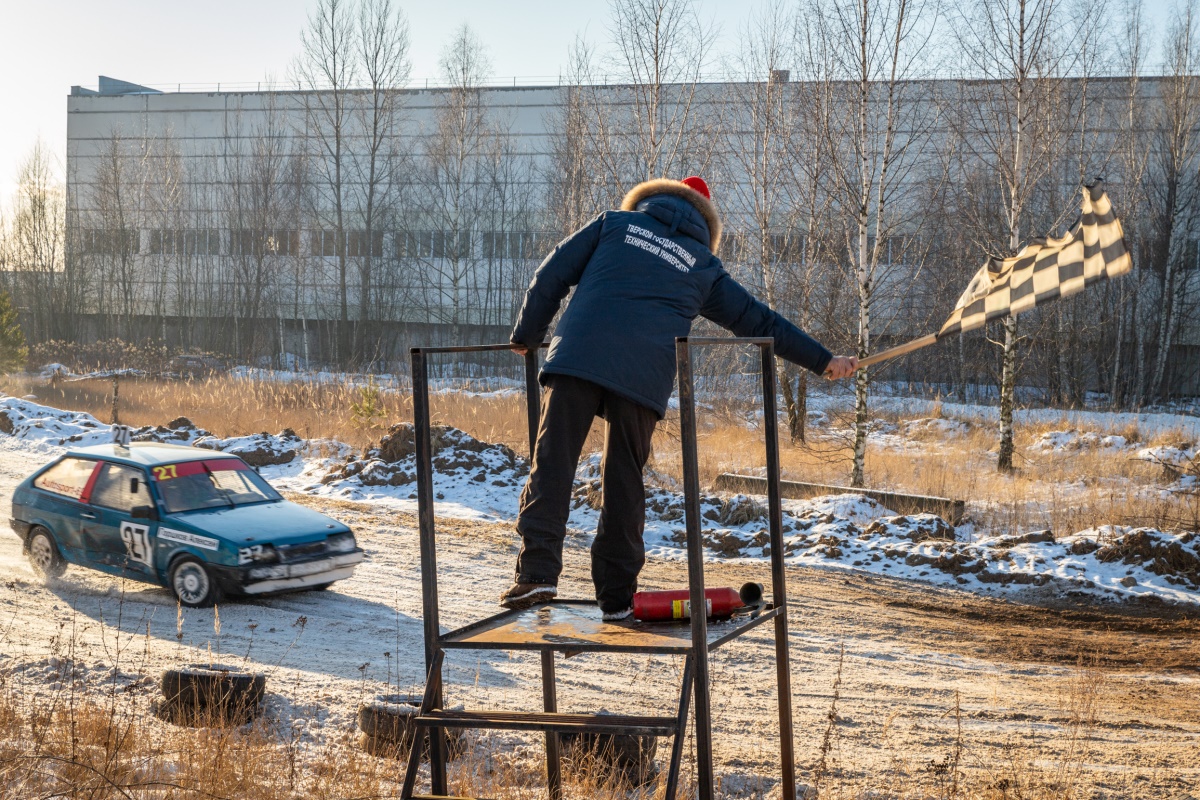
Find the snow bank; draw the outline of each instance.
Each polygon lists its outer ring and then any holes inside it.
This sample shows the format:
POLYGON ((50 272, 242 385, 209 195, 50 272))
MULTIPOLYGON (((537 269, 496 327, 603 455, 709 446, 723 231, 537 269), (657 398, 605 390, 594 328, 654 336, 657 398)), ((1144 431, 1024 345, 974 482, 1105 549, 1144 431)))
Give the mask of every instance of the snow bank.
POLYGON ((250 465, 257 467, 286 464, 295 460, 306 447, 306 441, 297 435, 292 429, 288 428, 277 434, 262 433, 222 439, 210 435, 198 438, 191 443, 196 447, 221 451, 238 455, 250 465))
POLYGON ((1036 441, 1029 445, 1028 449, 1050 454, 1066 454, 1084 451, 1103 452, 1117 452, 1126 449, 1128 445, 1126 438, 1119 435, 1104 435, 1094 432, 1082 432, 1074 430, 1044 432, 1036 441))
POLYGON ((30 401, 11 397, 0 398, 0 433, 8 434, 18 439, 62 446, 68 444, 84 446, 111 442, 111 429, 109 425, 102 423, 90 414, 60 410, 30 401))

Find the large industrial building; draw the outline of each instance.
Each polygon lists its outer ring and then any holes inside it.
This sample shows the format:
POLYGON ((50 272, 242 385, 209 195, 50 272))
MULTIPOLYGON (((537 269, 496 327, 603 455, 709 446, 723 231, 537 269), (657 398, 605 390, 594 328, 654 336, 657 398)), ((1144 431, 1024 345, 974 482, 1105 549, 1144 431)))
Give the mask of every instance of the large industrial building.
MULTIPOLYGON (((363 92, 312 92, 273 86, 250 91, 163 91, 101 77, 97 89, 74 87, 68 99, 68 278, 74 336, 163 339, 176 345, 249 356, 267 354, 319 363, 395 360, 412 342, 469 343, 505 338, 535 265, 574 222, 573 209, 591 213, 618 200, 617 180, 605 183, 607 164, 577 162, 586 137, 580 136, 570 86, 404 89, 382 115, 363 92), (595 171, 597 183, 572 194, 572 168, 595 171), (372 137, 372 124, 383 120, 385 132, 372 137)), ((695 169, 714 177, 730 232, 722 256, 733 273, 761 291, 779 264, 807 267, 804 278, 854 303, 844 272, 806 265, 805 224, 786 212, 770 237, 772 266, 764 269, 751 210, 733 200, 738 160, 711 152, 675 160, 676 170, 695 169)), ((927 277, 879 306, 875 318, 891 340, 923 333, 959 290, 927 277)), ((697 86, 690 115, 699 130, 731 119, 722 109, 741 90, 727 83, 697 86)), ((1115 79, 1089 88, 1096 109, 1094 147, 1111 148, 1116 126, 1108 122, 1129 82, 1115 79), (1106 90, 1115 107, 1104 110, 1106 90)), ((882 280, 909 283, 921 250, 898 231, 883 244, 880 258, 890 266, 882 280)), ((1200 345, 1200 333, 1189 319, 1177 338, 1191 352, 1200 345)), ((1080 169, 1061 171, 1061 194, 1070 204, 1080 169)), ((942 122, 929 136, 932 149, 948 129, 942 122)), ((976 254, 959 271, 966 276, 982 261, 976 254)), ((1155 94, 1155 81, 1142 81, 1141 93, 1155 94)))

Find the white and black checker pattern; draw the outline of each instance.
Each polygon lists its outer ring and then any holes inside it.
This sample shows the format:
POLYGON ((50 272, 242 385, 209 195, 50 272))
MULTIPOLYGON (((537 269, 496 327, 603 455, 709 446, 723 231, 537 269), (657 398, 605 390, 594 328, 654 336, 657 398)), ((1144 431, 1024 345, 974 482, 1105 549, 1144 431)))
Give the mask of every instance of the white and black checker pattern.
POLYGON ((991 259, 974 277, 939 333, 939 337, 980 328, 990 321, 1010 315, 1017 315, 1053 299, 1073 295, 1099 280, 1122 275, 1131 269, 1132 263, 1121 225, 1101 184, 1083 188, 1081 218, 1069 233, 1061 238, 1035 239, 1015 256, 1007 259, 991 259))

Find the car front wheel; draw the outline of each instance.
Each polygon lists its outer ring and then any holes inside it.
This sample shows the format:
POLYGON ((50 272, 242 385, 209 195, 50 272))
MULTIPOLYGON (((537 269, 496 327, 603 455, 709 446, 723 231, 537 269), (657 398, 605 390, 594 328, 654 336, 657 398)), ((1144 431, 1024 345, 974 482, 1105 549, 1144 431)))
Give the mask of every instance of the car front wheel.
POLYGON ((39 526, 34 528, 28 538, 27 549, 30 562, 36 572, 45 577, 53 578, 62 575, 66 568, 66 563, 61 556, 52 536, 48 530, 39 526))
POLYGON ((173 564, 170 571, 170 587, 181 604, 188 607, 210 607, 218 600, 218 588, 204 564, 195 558, 186 557, 180 559, 173 564))

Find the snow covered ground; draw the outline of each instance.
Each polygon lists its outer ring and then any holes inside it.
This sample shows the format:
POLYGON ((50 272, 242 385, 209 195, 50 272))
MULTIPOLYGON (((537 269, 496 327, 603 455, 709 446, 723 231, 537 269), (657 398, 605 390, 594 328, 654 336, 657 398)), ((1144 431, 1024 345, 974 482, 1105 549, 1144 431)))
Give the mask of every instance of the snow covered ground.
MULTIPOLYGON (((928 515, 899 516, 860 496, 842 495, 787 502, 785 536, 794 609, 790 636, 801 774, 814 768, 839 671, 836 758, 841 774, 868 778, 908 757, 915 774, 949 752, 956 725, 962 724, 981 770, 1014 756, 1055 759, 1076 660, 1089 653, 1117 664, 1087 761, 1103 786, 1144 785, 1170 797, 1199 781, 1200 708, 1194 673, 1175 669, 1200 659, 1193 623, 1140 622, 1110 602, 1115 617, 1063 626, 1057 613, 978 599, 982 594, 1049 603, 1075 594, 1115 601, 1147 596, 1183 610, 1199 603, 1196 583, 1184 581, 1198 544, 1186 535, 1104 528, 1053 540, 1035 531, 982 540, 961 529, 953 541, 944 522, 928 515)), ((217 610, 180 610, 165 590, 76 568, 48 586, 34 578, 14 535, 0 538, 0 666, 31 693, 45 691, 67 670, 77 671, 97 691, 119 687, 149 706, 158 670, 190 661, 225 660, 269 672, 267 713, 304 747, 351 730, 357 703, 388 687, 405 691, 422 685, 421 618, 411 436, 401 425, 366 455, 335 442, 303 442, 288 434, 222 439, 176 420, 136 436, 234 449, 262 462, 261 472, 281 489, 353 525, 369 557, 353 578, 324 593, 295 594, 227 604, 217 610)), ((513 451, 443 428, 435 438, 443 624, 453 628, 494 612, 494 598, 510 578, 515 544, 510 527, 526 465, 513 451)), ((772 650, 769 635, 758 632, 721 651, 714 663, 716 680, 717 758, 728 796, 750 797, 769 785, 774 767, 772 650)), ((566 710, 624 710, 632 693, 644 712, 668 713, 676 695, 679 663, 665 658, 578 656, 560 666, 560 702, 566 710)), ((6 397, 0 400, 0 423, 11 421, 10 435, 0 435, 0 504, 22 477, 69 446, 108 440, 108 427, 89 417, 6 397)), ((706 495, 703 504, 711 581, 731 585, 765 577, 762 498, 706 495)), ((471 707, 526 708, 539 703, 535 659, 514 653, 452 656, 447 673, 453 699, 471 707)), ((646 588, 678 586, 682 579, 682 499, 668 477, 652 475, 647 531, 646 588)), ((581 464, 567 545, 564 593, 586 596, 588 535, 596 523, 596 458, 581 464)), ((537 783, 538 737, 487 733, 475 741, 491 755, 524 763, 537 783)), ((953 423, 922 422, 899 435, 956 435, 953 423)))
MULTIPOLYGON (((783 539, 787 562, 822 568, 865 572, 959 588, 993 596, 1049 595, 1091 596, 1104 601, 1136 600, 1200 605, 1200 538, 1196 532, 1168 533, 1152 529, 1108 526, 1055 536, 1045 531, 1015 531, 979 537, 969 524, 957 530, 930 514, 900 515, 861 495, 843 494, 785 502, 783 539)), ((342 443, 304 440, 291 431, 221 439, 181 418, 162 426, 137 429, 133 438, 189 444, 241 454, 281 490, 416 513, 415 450, 411 424, 397 424, 366 453, 357 453, 342 443)), ((456 429, 440 426, 434 430, 433 454, 438 515, 481 521, 510 523, 515 517, 528 463, 505 445, 482 442, 456 429)), ((0 398, 0 426, 44 461, 68 445, 80 446, 109 440, 108 427, 89 415, 59 410, 30 401, 0 398)), ((766 560, 770 551, 763 497, 705 495, 701 500, 705 542, 710 559, 766 560)), ((1142 448, 1128 444, 1121 435, 1068 430, 1043 433, 1028 449, 1060 456, 1082 451, 1129 454, 1140 459, 1184 467, 1196 456, 1196 445, 1142 448)), ((672 560, 684 558, 683 494, 671 485, 648 490, 646 540, 648 557, 672 560)), ((901 449, 933 446, 931 440, 962 436, 968 424, 956 419, 924 419, 879 424, 871 437, 874 445, 901 449)), ((596 528, 600 501, 599 460, 595 453, 580 464, 569 526, 585 536, 596 528)), ((1196 478, 1185 475, 1170 491, 1193 491, 1196 478)))

